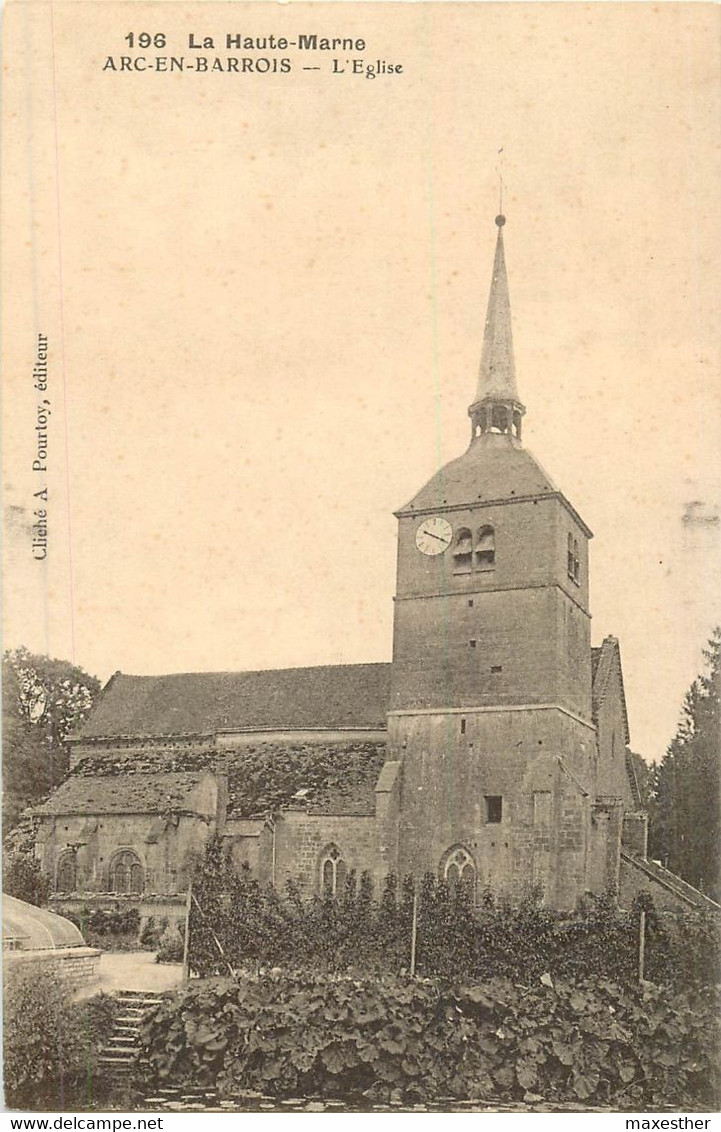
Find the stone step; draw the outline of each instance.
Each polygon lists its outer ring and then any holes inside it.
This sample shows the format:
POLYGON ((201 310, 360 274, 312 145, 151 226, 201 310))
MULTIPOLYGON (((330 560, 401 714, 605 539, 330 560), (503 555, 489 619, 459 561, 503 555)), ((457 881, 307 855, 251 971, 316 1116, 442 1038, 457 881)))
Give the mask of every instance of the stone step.
POLYGON ((159 1005, 162 1000, 149 999, 129 998, 122 996, 117 996, 116 1001, 125 1007, 136 1009, 147 1009, 159 1005))
POLYGON ((159 1003, 163 1001, 162 997, 151 992, 133 991, 121 991, 116 993, 115 997, 122 1001, 146 1002, 159 1003))

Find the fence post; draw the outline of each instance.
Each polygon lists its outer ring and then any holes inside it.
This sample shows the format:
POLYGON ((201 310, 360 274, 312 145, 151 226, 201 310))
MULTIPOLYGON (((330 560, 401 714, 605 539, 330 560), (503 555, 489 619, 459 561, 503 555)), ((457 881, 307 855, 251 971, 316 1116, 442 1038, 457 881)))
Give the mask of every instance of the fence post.
POLYGON ((183 983, 187 982, 189 978, 189 955, 190 933, 190 916, 192 900, 192 877, 188 883, 188 888, 186 898, 185 919, 184 942, 182 976, 183 983))
POLYGON ((411 977, 415 977, 416 959, 417 927, 418 911, 418 896, 417 889, 414 882, 414 888, 412 912, 411 939, 410 966, 410 973, 411 977))
POLYGON ((640 983, 644 981, 645 957, 645 939, 646 917, 646 911, 642 908, 640 912, 639 933, 638 958, 638 978, 640 983))

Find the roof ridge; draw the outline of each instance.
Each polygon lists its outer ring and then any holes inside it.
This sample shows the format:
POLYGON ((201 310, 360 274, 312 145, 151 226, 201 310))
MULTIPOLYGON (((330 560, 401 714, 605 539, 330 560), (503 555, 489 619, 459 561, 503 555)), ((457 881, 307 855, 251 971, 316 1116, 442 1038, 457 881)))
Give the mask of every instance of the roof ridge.
POLYGON ((196 676, 231 676, 310 671, 369 668, 390 668, 392 661, 369 661, 333 664, 305 665, 277 668, 243 669, 205 670, 171 672, 159 673, 125 673, 121 671, 114 673, 111 679, 120 678, 140 680, 154 680, 191 677, 196 676))

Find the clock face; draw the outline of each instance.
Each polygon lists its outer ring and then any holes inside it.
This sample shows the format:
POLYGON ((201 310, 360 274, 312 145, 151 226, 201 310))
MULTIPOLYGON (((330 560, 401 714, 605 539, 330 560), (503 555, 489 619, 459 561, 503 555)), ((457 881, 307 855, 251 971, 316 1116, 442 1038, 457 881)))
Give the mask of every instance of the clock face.
POLYGON ((442 553, 449 547, 452 537, 452 529, 447 520, 439 516, 435 516, 424 520, 417 529, 415 539, 418 550, 427 555, 434 556, 442 553))

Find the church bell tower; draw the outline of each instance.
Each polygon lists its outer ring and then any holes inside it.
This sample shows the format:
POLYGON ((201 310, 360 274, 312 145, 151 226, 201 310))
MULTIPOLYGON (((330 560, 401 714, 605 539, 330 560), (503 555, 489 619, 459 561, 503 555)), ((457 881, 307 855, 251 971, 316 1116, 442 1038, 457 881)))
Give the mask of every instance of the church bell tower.
POLYGON ((588 807, 594 745, 592 718, 588 548, 591 531, 521 441, 525 409, 517 388, 503 234, 505 216, 498 215, 495 253, 476 394, 469 408, 471 433, 469 449, 438 472, 396 515, 399 521, 391 709, 389 720, 391 757, 402 762, 399 867, 402 872, 435 872, 454 883, 461 877, 478 893, 485 885, 518 894, 529 882, 542 886, 549 902, 562 907, 584 883, 583 809, 588 807), (571 837, 564 825, 572 807, 577 808, 578 832, 571 837))

